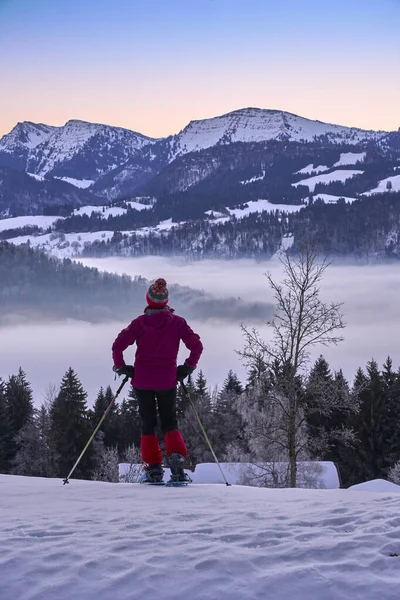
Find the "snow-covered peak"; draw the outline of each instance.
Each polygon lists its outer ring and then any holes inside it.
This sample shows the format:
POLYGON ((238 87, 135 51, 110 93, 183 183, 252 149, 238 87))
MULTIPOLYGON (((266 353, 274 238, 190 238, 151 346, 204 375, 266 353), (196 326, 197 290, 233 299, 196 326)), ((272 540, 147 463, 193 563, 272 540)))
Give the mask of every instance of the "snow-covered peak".
MULTIPOLYGON (((42 175, 64 167, 73 160, 74 167, 81 171, 76 179, 95 179, 122 164, 137 152, 143 146, 157 141, 148 137, 126 129, 76 120, 70 120, 62 127, 56 129, 36 150, 30 157, 29 171, 42 175)), ((61 175, 71 175, 68 170, 61 175)))
POLYGON ((13 128, 11 132, 3 136, 0 140, 0 150, 11 153, 23 150, 28 151, 33 149, 48 139, 57 129, 59 128, 43 124, 37 124, 28 121, 19 123, 13 128))
POLYGON ((193 151, 201 150, 219 144, 227 144, 235 142, 261 142, 271 140, 306 141, 310 142, 322 136, 327 136, 329 141, 333 143, 346 142, 350 144, 356 144, 368 139, 378 139, 386 135, 386 132, 365 131, 360 129, 325 123, 304 118, 284 111, 254 108, 247 108, 234 111, 218 117, 190 122, 178 135, 173 138, 171 145, 171 158, 193 151))

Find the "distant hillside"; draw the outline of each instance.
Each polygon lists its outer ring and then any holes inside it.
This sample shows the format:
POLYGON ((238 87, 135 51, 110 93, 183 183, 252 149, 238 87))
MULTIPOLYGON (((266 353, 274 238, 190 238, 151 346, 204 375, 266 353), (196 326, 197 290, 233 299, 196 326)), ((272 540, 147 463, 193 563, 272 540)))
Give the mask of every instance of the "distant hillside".
MULTIPOLYGON (((98 271, 94 268, 85 267, 68 259, 60 260, 49 257, 39 251, 23 246, 19 247, 3 242, 0 246, 0 323, 14 322, 31 318, 44 321, 69 318, 92 322, 124 320, 129 321, 142 312, 145 306, 145 295, 150 282, 141 277, 132 278, 98 271)), ((197 291, 175 285, 169 285, 171 304, 183 317, 200 319, 215 318, 240 320, 249 316, 257 320, 264 320, 270 313, 270 306, 266 304, 244 302, 233 298, 225 303, 197 291)))

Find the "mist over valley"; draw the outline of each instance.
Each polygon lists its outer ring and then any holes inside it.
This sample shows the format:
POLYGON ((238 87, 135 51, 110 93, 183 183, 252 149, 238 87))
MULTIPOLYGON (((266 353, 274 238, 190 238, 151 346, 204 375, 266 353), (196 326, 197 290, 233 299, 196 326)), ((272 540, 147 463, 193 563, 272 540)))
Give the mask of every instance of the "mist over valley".
MULTIPOLYGON (((240 325, 255 326, 266 340, 270 332, 265 322, 272 317, 274 300, 264 275, 269 270, 278 281, 281 275, 281 263, 276 259, 269 261, 240 260, 234 261, 209 260, 190 262, 181 258, 145 257, 136 259, 130 258, 80 259, 84 265, 113 273, 144 277, 148 281, 164 276, 170 288, 170 305, 176 309, 200 335, 204 344, 204 351, 198 369, 202 369, 210 387, 221 385, 230 369, 234 370, 242 381, 246 381, 246 370, 235 351, 243 349, 244 340, 240 325), (196 315, 195 303, 200 291, 204 291, 204 297, 213 299, 210 305, 218 308, 206 317, 200 309, 196 315), (174 295, 175 285, 192 290, 187 296, 187 304, 174 295), (233 298, 241 298, 235 308, 233 298), (244 311, 240 311, 240 306, 248 308, 244 311)), ((35 316, 16 319, 0 327, 0 376, 6 378, 21 366, 26 372, 34 390, 35 403, 39 406, 49 382, 58 385, 66 369, 71 366, 76 370, 88 395, 88 404, 91 405, 100 386, 116 385, 112 371, 111 346, 118 332, 143 311, 146 286, 143 286, 143 294, 138 294, 129 311, 125 306, 123 313, 111 303, 106 321, 96 322, 66 318, 56 320, 43 313, 40 320, 35 316)), ((343 369, 344 374, 351 382, 358 367, 363 367, 374 357, 381 365, 389 354, 396 369, 400 364, 400 350, 398 336, 400 329, 400 313, 398 300, 400 293, 400 266, 395 264, 383 266, 355 266, 332 263, 326 270, 321 287, 321 296, 324 301, 343 302, 342 310, 347 327, 344 331, 345 340, 336 347, 318 347, 311 355, 312 362, 322 353, 333 370, 343 369)), ((133 362, 135 347, 126 350, 126 362, 133 362)), ((185 360, 187 350, 181 344, 180 359, 185 360)))

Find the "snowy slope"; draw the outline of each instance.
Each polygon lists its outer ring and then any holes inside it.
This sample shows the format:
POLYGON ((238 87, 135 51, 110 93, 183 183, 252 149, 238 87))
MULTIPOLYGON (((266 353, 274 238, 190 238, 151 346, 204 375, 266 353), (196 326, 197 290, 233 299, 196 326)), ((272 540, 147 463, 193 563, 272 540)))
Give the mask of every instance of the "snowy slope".
MULTIPOLYGON (((71 184, 81 189, 86 189, 91 186, 94 182, 94 180, 79 180, 74 178, 68 177, 56 177, 56 178, 71 184)), ((40 176, 35 176, 38 177, 42 177, 40 176)))
POLYGON ((193 485, 183 489, 146 487, 138 484, 112 484, 72 480, 66 487, 58 480, 0 475, 1 503, 0 538, 0 598, 5 600, 223 600, 396 600, 399 596, 400 522, 398 509, 399 495, 390 491, 314 490, 264 489, 219 485, 193 485))
POLYGON ((337 203, 339 199, 343 198, 346 202, 351 203, 357 200, 356 199, 356 198, 344 196, 338 196, 329 194, 321 193, 320 193, 313 196, 313 200, 319 199, 328 204, 333 204, 337 203))
POLYGON ((74 210, 74 215, 86 215, 90 216, 94 212, 100 214, 101 218, 107 218, 110 216, 118 216, 123 215, 127 213, 127 209, 115 206, 111 207, 107 206, 95 206, 87 205, 74 210))
POLYGON ((342 153, 341 152, 339 161, 335 162, 333 166, 335 167, 340 166, 353 165, 359 162, 363 162, 364 161, 366 156, 366 152, 357 153, 349 152, 345 152, 347 153, 342 153))
POLYGON ((364 193, 363 195, 369 195, 381 193, 391 191, 395 192, 396 191, 400 191, 400 175, 396 175, 384 179, 379 182, 377 187, 364 193), (390 181, 391 187, 388 191, 387 185, 390 181))
POLYGON ((279 211, 289 213, 297 212, 303 208, 303 205, 275 204, 271 203, 267 200, 263 199, 260 199, 256 201, 252 201, 246 202, 247 206, 243 208, 226 208, 230 215, 237 218, 241 218, 246 216, 252 213, 259 213, 264 211, 271 212, 279 211))
MULTIPOLYGON (((114 231, 104 230, 101 231, 59 234, 57 236, 54 231, 52 234, 46 234, 35 236, 29 235, 21 236, 9 239, 8 242, 16 245, 27 244, 29 241, 30 247, 42 250, 49 254, 58 258, 70 258, 79 255, 84 249, 86 244, 90 244, 94 242, 109 241, 114 235, 114 231)), ((129 232, 123 232, 128 234, 129 232)))
POLYGON ((383 132, 368 131, 315 121, 282 111, 253 108, 248 108, 235 111, 218 117, 190 122, 171 142, 171 157, 174 158, 188 152, 201 150, 219 144, 226 144, 236 142, 260 142, 269 140, 312 141, 322 136, 326 136, 327 140, 332 143, 343 143, 356 144, 368 139, 378 140, 387 134, 383 132))
POLYGON ((352 177, 364 173, 360 170, 341 170, 339 169, 326 174, 322 174, 311 177, 291 184, 295 187, 300 185, 307 186, 310 192, 314 191, 316 185, 319 183, 327 184, 334 181, 338 181, 343 182, 352 177))
POLYGON ((46 141, 52 134, 56 132, 59 128, 43 124, 37 124, 29 122, 23 122, 17 124, 10 133, 7 134, 0 138, 0 151, 11 153, 17 153, 21 151, 26 151, 34 149, 40 144, 46 141))
POLYGON ((0 219, 0 231, 3 231, 11 229, 17 229, 22 228, 26 226, 36 226, 43 229, 46 229, 54 224, 54 222, 62 217, 49 216, 37 215, 35 216, 23 216, 4 219, 0 219))
POLYGON ((317 173, 315 174, 329 170, 329 166, 319 165, 315 167, 314 167, 312 163, 305 167, 295 172, 295 174, 310 174, 313 172, 317 173))
POLYGON ((136 153, 143 146, 155 140, 123 128, 113 127, 76 120, 70 120, 62 127, 58 128, 41 144, 34 149, 30 155, 28 163, 28 170, 33 173, 44 175, 54 171, 53 175, 64 176, 71 176, 72 168, 74 173, 73 179, 84 180, 90 180, 95 179, 122 164, 136 153))

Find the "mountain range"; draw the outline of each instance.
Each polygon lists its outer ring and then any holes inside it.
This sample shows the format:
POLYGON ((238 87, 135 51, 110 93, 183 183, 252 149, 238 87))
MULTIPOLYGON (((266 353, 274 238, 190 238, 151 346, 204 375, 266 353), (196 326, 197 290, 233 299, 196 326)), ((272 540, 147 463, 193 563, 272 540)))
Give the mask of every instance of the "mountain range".
POLYGON ((156 139, 122 128, 73 120, 60 127, 23 122, 0 140, 0 217, 18 217, 0 222, 0 238, 30 243, 50 251, 72 254, 149 253, 189 253, 201 256, 271 255, 286 243, 300 243, 306 232, 312 232, 327 253, 400 257, 400 227, 398 218, 400 202, 400 131, 370 131, 315 121, 277 110, 247 108, 209 119, 192 121, 176 135, 156 139), (48 228, 46 218, 63 217, 48 228), (32 216, 30 221, 18 221, 19 215, 32 216), (43 222, 34 219, 45 214, 43 222))
POLYGON ((0 166, 3 185, 0 189, 0 211, 4 214, 40 213, 44 206, 63 204, 69 193, 71 205, 78 206, 89 202, 96 205, 135 195, 168 195, 192 189, 205 180, 212 178, 223 179, 223 174, 234 170, 238 173, 257 170, 266 162, 272 169, 285 153, 293 158, 303 156, 313 164, 325 152, 355 148, 360 151, 368 149, 389 157, 400 152, 400 132, 371 131, 314 121, 282 111, 253 108, 247 108, 209 119, 191 121, 181 132, 167 138, 154 139, 126 129, 72 120, 60 127, 28 122, 18 123, 11 132, 0 138, 0 166), (27 175, 36 180, 37 185, 28 183, 27 175))

